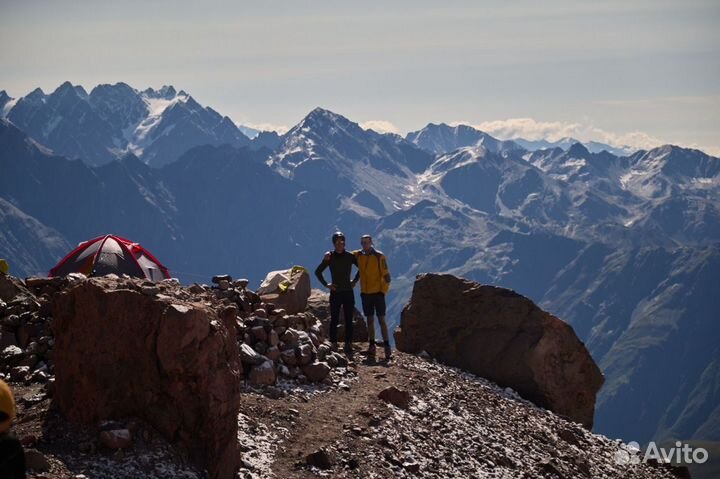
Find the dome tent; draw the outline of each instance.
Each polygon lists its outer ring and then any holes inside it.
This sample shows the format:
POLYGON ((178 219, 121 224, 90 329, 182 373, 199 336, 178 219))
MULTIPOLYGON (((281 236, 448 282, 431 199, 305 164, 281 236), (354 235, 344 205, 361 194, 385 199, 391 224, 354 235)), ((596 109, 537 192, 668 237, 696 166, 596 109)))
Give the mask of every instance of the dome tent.
POLYGON ((49 277, 64 276, 70 273, 77 272, 90 276, 101 276, 113 273, 119 275, 126 274, 134 277, 145 278, 152 281, 158 281, 170 277, 169 271, 149 252, 139 244, 115 235, 105 235, 81 243, 58 263, 49 273, 49 277))

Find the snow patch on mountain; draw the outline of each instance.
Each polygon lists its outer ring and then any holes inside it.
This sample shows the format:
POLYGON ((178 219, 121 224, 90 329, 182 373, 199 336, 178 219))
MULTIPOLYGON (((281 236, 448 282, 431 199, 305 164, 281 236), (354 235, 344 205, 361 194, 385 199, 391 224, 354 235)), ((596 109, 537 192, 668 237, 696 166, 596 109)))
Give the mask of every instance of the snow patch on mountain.
POLYGON ((2 109, 0 113, 1 118, 7 118, 7 116, 9 112, 16 104, 18 100, 17 98, 11 98, 4 104, 2 109))
MULTIPOLYGON (((151 94, 145 91, 141 96, 147 107, 147 116, 135 126, 131 134, 127 139, 127 145, 126 152, 131 152, 137 155, 142 155, 144 149, 151 140, 151 134, 160 123, 166 110, 178 103, 187 103, 190 96, 183 92, 171 97, 167 91, 162 95, 151 94)), ((171 130, 166 128, 160 135, 167 135, 171 130)))

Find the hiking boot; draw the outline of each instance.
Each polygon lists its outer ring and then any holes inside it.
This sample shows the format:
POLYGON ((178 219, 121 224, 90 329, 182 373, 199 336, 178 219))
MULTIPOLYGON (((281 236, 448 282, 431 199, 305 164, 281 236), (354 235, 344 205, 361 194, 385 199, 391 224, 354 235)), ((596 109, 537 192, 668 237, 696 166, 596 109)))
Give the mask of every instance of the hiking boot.
POLYGON ((389 342, 385 342, 384 346, 384 350, 385 360, 390 360, 392 355, 392 350, 390 345, 389 342))
POLYGON ((374 343, 371 343, 368 348, 367 354, 368 358, 373 359, 375 359, 376 355, 376 347, 374 343))
POLYGON ((346 355, 348 359, 352 359, 353 353, 352 345, 350 343, 346 343, 344 349, 345 355, 346 355))

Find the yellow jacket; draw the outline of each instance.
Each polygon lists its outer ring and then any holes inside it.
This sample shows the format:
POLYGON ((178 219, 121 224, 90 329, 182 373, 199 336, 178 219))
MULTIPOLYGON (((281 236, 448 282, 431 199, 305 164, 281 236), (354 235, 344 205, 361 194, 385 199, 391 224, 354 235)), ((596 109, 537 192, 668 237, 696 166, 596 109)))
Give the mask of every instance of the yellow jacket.
POLYGON ((353 251, 359 269, 361 286, 361 292, 365 294, 381 293, 387 294, 390 284, 391 279, 385 255, 381 252, 373 249, 369 253, 365 253, 361 250, 353 251))

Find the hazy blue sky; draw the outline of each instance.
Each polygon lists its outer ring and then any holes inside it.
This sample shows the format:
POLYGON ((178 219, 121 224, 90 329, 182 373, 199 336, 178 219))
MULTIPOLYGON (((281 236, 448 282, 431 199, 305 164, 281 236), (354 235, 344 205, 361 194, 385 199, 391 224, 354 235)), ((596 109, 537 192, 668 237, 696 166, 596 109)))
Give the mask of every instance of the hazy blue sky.
POLYGON ((219 2, 69 1, 0 1, 0 87, 16 98, 39 86, 49 93, 66 79, 90 89, 97 84, 123 81, 139 89, 172 84, 241 124, 291 126, 316 106, 323 106, 366 125, 407 132, 430 122, 466 122, 503 136, 573 136, 642 145, 663 142, 699 146, 720 155, 720 1, 607 0, 601 1, 346 2, 298 1, 219 2))

